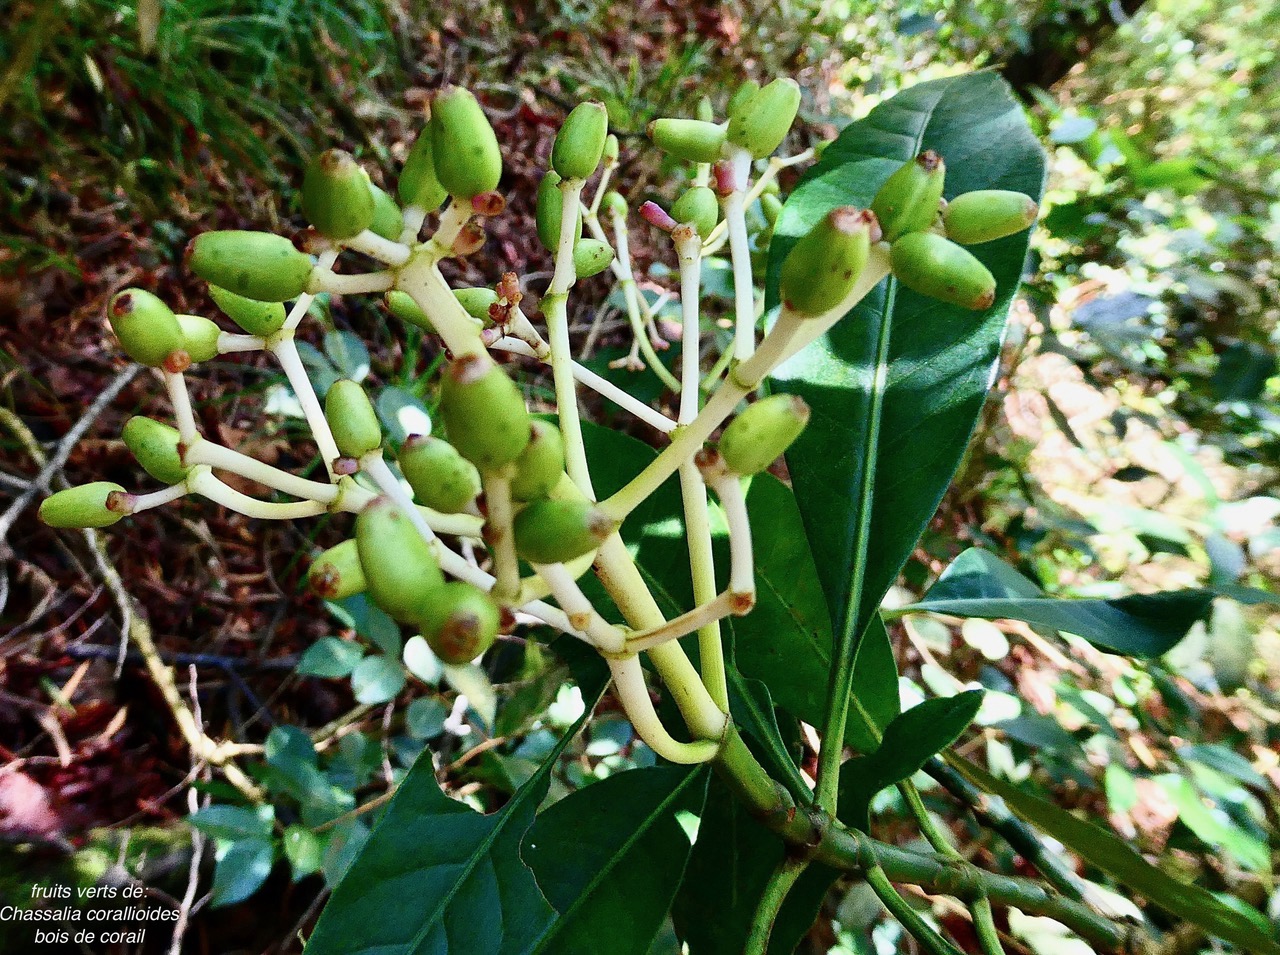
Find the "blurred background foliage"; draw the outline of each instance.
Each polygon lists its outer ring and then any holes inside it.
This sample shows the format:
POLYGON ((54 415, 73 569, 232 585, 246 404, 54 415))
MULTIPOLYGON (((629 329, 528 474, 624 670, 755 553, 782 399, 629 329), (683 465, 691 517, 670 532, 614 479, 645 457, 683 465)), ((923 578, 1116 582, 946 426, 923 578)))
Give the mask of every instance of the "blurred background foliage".
MULTIPOLYGON (((1003 2, 806 0, 708 5, 662 0, 429 4, 411 0, 140 0, 6 0, 0 42, 0 399, 42 441, 60 437, 120 364, 100 325, 104 297, 125 282, 150 282, 192 310, 208 304, 178 264, 186 239, 206 227, 300 228, 296 188, 303 159, 322 144, 345 144, 384 182, 399 165, 429 91, 451 81, 480 92, 505 144, 511 209, 488 246, 499 266, 546 263, 532 241, 530 194, 565 106, 587 96, 602 98, 623 141, 624 174, 638 198, 662 181, 658 157, 640 147, 644 124, 658 115, 689 115, 704 92, 721 106, 740 78, 793 74, 807 92, 794 148, 825 138, 899 89, 924 79, 975 69, 1001 69, 1023 99, 1052 159, 1049 187, 1024 299, 1016 306, 1000 378, 970 457, 895 596, 908 603, 965 544, 988 546, 1055 593, 1086 595, 1236 582, 1274 590, 1280 575, 1280 275, 1280 6, 1266 0, 1050 0, 1003 2)), ((173 532, 118 545, 117 561, 165 565, 164 583, 142 587, 158 631, 169 649, 229 652, 278 665, 225 680, 217 710, 231 736, 259 739, 274 717, 261 772, 283 819, 327 818, 315 828, 226 814, 197 823, 238 850, 214 887, 227 905, 259 888, 274 852, 332 879, 367 832, 363 815, 342 815, 399 777, 426 742, 454 757, 443 769, 454 791, 485 807, 517 785, 576 707, 564 667, 507 647, 487 670, 498 690, 442 684, 438 664, 411 653, 360 607, 314 609, 317 624, 280 624, 299 601, 297 555, 336 539, 327 527, 263 532, 230 519, 197 526, 174 519, 173 532), (184 551, 214 550, 228 572, 278 581, 275 602, 203 601, 209 566, 184 551), (484 704, 472 728, 451 707, 461 691, 484 704)), ((907 695, 982 685, 990 692, 973 744, 994 769, 1109 823, 1173 869, 1279 916, 1274 883, 1280 799, 1280 616, 1226 602, 1164 661, 1137 665, 1025 627, 909 616, 893 629, 907 695)), ((307 353, 315 375, 367 377, 388 420, 431 404, 418 376, 435 356, 417 338, 398 342, 370 306, 341 302, 321 311, 328 332, 307 353)), ((252 364, 217 364, 197 397, 222 413, 222 435, 289 462, 289 401, 279 379, 252 364), (274 423, 265 434, 248 431, 264 411, 274 423)), ((83 808, 77 827, 183 815, 181 800, 151 804, 186 768, 166 754, 138 771, 137 791, 100 805, 32 768, 37 784, 83 808)), ((812 951, 893 951, 892 931, 856 886, 834 901, 807 943, 812 951)), ((621 721, 604 719, 572 755, 560 784, 573 786, 649 759, 621 721)), ((8 544, 88 605, 102 593, 58 561, 45 531, 19 523, 8 544)), ((132 480, 118 442, 100 441, 68 462, 69 477, 132 480)), ((70 664, 9 668, 7 692, 40 695, 70 664)), ((1051 929, 1027 919, 1009 927, 1034 952, 1077 952, 1051 929)), ((967 851, 1018 868, 996 842, 958 822, 967 851)), ((33 472, 20 438, 4 433, 0 447, 14 476, 33 472)), ((37 755, 48 739, 20 727, 14 752, 37 755)), ((153 401, 142 388, 127 391, 119 420, 153 401)), ((37 657, 57 615, 27 628, 37 657)), ((887 795, 876 824, 892 834, 897 808, 887 795)), ((640 241, 636 252, 646 266, 667 254, 640 241)), ((1192 934, 1177 952, 1220 951, 1192 934)))

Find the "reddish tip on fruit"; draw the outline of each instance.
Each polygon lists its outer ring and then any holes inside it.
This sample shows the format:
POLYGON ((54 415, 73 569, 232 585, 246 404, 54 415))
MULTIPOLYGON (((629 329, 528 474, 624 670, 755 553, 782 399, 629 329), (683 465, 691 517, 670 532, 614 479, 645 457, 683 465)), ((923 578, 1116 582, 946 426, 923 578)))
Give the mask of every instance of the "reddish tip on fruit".
POLYGON ((485 217, 493 217, 502 213, 506 206, 506 199, 502 194, 496 191, 488 191, 472 197, 471 204, 473 212, 477 215, 485 217))
POLYGON ((181 373, 191 366, 192 362, 190 355, 187 351, 180 349, 170 353, 164 361, 162 367, 167 371, 174 374, 181 373))
POLYGON ((927 172, 931 172, 938 168, 942 163, 942 158, 934 150, 926 150, 918 155, 915 161, 927 172))
POLYGON ((670 214, 654 201, 647 201, 639 208, 639 214, 651 225, 665 232, 671 232, 678 224, 670 214))

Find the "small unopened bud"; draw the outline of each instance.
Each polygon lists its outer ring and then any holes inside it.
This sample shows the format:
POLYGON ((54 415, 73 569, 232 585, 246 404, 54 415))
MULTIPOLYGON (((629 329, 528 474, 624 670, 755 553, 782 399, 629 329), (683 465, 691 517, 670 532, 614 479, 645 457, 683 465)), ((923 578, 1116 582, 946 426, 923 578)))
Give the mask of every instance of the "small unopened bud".
POLYGON ((998 239, 1023 231, 1034 223, 1038 214, 1038 204, 1029 196, 1018 192, 1002 190, 980 190, 958 195, 941 212, 948 239, 963 245, 979 244, 998 239))
POLYGON ((432 157, 437 178, 450 195, 469 201, 473 196, 495 190, 501 177, 502 167, 501 151, 495 133, 478 101, 472 93, 460 87, 450 87, 438 94, 433 101, 430 127, 432 135, 432 157))
POLYGON ((602 160, 606 167, 611 167, 617 164, 619 157, 619 141, 615 135, 610 134, 606 137, 602 160))
POLYGON ((56 492, 41 503, 38 514, 40 518, 46 525, 57 528, 100 528, 109 526, 120 520, 126 513, 126 509, 113 509, 108 502, 113 496, 128 495, 120 485, 104 481, 91 483, 56 492))
POLYGON ((411 324, 428 331, 433 331, 434 327, 425 312, 409 294, 399 290, 390 290, 384 294, 384 301, 392 315, 407 323, 411 324))
POLYGON ((801 99, 799 84, 789 78, 778 78, 771 82, 730 114, 727 132, 728 142, 747 150, 755 159, 763 158, 773 153, 785 138, 797 114, 801 99))
POLYGON ((439 588, 426 603, 419 621, 422 635, 434 653, 445 664, 460 665, 470 662, 488 650, 494 643, 502 622, 502 611, 490 596, 471 584, 461 581, 452 581, 439 588))
POLYGON ((312 591, 323 599, 336 601, 364 592, 368 587, 360 560, 356 539, 349 539, 326 550, 313 561, 308 571, 308 584, 312 591))
POLYGON ((484 287, 454 289, 453 293, 455 297, 469 315, 482 322, 488 319, 491 307, 498 301, 498 295, 495 290, 484 287))
POLYGON ((648 133, 655 146, 661 150, 678 159, 690 162, 707 163, 716 161, 720 156, 726 137, 726 129, 723 125, 697 120, 670 118, 661 118, 649 123, 648 133))
POLYGON ((383 238, 392 241, 398 240, 403 228, 403 217, 401 209, 391 195, 369 181, 369 188, 374 200, 374 217, 368 228, 373 232, 383 238))
POLYGON ((296 249, 287 238, 267 233, 233 230, 202 233, 188 245, 186 256, 187 265, 194 273, 208 282, 242 296, 266 302, 281 302, 295 298, 306 289, 313 265, 310 256, 296 249))
POLYGON ((780 293, 785 307, 799 316, 817 316, 827 312, 838 305, 854 288, 867 262, 875 219, 874 214, 851 207, 839 207, 826 215, 812 230, 798 241, 788 254, 782 265, 779 282, 780 293))
POLYGON ((719 217, 719 202, 714 191, 707 186, 694 186, 684 192, 673 205, 671 215, 678 222, 691 224, 697 231, 700 237, 705 238, 715 226, 719 217))
POLYGON ((621 193, 615 192, 611 188, 609 191, 604 193, 604 198, 599 202, 604 208, 605 213, 616 216, 621 219, 627 219, 627 201, 622 197, 621 193))
POLYGON ((810 415, 809 407, 801 398, 786 394, 777 394, 759 400, 751 404, 728 425, 719 441, 719 450, 725 465, 730 472, 742 475, 752 475, 765 470, 791 445, 807 425, 810 415))
POLYGON ((183 347, 192 362, 203 362, 216 357, 219 353, 218 342, 221 331, 215 322, 201 316, 180 314, 176 317, 182 332, 183 347))
POLYGON ((914 232, 903 236, 892 244, 890 254, 892 272, 902 284, 920 294, 971 310, 985 310, 995 302, 996 283, 990 271, 968 251, 950 240, 931 232, 914 232))
POLYGON ((344 456, 357 459, 381 446, 382 440, 382 430, 375 410, 363 388, 356 382, 349 379, 339 379, 329 389, 325 399, 325 415, 340 453, 344 456))
POLYGON ((600 102, 590 101, 576 105, 569 113, 555 138, 551 158, 552 168, 564 179, 585 179, 593 175, 600 163, 608 133, 608 117, 606 108, 600 102))
POLYGON ((946 164, 934 151, 925 151, 894 172, 875 195, 871 207, 878 217, 886 240, 892 242, 900 236, 929 228, 937 216, 944 186, 946 164))
POLYGON ((555 564, 575 559, 599 547, 616 529, 617 525, 595 505, 585 500, 555 500, 544 498, 531 503, 517 514, 514 524, 516 547, 519 555, 533 564, 555 564))
POLYGON ((163 367, 170 355, 183 349, 184 341, 180 325, 175 315, 161 299, 143 289, 131 288, 117 293, 108 304, 108 319, 126 354, 136 362, 153 367, 163 367))
POLYGON ((260 301, 240 295, 211 283, 209 287, 210 296, 218 307, 245 332, 262 337, 270 336, 279 331, 286 321, 287 313, 282 303, 260 301))
POLYGON ((420 435, 410 435, 403 444, 397 457, 397 463, 419 502, 442 513, 460 513, 481 493, 481 478, 475 466, 460 455, 452 445, 438 438, 420 435))
POLYGON ((640 216, 651 225, 665 232, 671 232, 678 224, 676 220, 654 201, 646 201, 639 209, 640 216))
POLYGON ((506 209, 506 199, 502 194, 496 191, 490 191, 471 197, 471 206, 474 214, 484 217, 493 217, 501 214, 506 209))
POLYGON ((177 484, 185 480, 189 469, 182 461, 182 445, 180 433, 173 427, 143 416, 133 416, 125 425, 122 432, 122 438, 141 466, 151 477, 168 485, 177 484))
POLYGON ((441 391, 441 413, 449 439, 462 455, 483 471, 493 471, 513 462, 525 448, 530 438, 529 416, 520 390, 503 369, 484 354, 472 354, 455 360, 445 369, 441 391))
POLYGON ((576 243, 573 252, 573 260, 577 277, 586 278, 596 275, 608 268, 614 259, 614 250, 607 243, 591 238, 583 238, 576 243))
POLYGON ((313 159, 306 170, 301 191, 303 212, 312 225, 323 235, 334 240, 342 240, 354 237, 372 224, 375 213, 374 199, 366 178, 358 164, 350 154, 340 149, 330 149, 313 159))
POLYGON ((448 195, 447 191, 437 178, 433 158, 431 129, 429 123, 419 133, 407 157, 398 181, 398 194, 401 202, 406 206, 416 206, 430 212, 437 210, 448 195))
POLYGON ((529 501, 548 496, 559 481, 565 468, 565 459, 562 435, 556 426, 539 419, 532 419, 531 424, 531 434, 529 443, 515 462, 516 472, 511 484, 511 492, 514 499, 520 501, 529 501))
POLYGON ((714 108, 710 97, 705 94, 699 97, 696 109, 696 118, 701 121, 710 122, 714 122, 714 108))
POLYGON ((389 498, 381 497, 369 503, 355 518, 355 536, 358 555, 369 595, 377 606, 399 622, 410 623, 418 619, 434 591, 443 585, 444 579, 432 548, 405 514, 389 498))

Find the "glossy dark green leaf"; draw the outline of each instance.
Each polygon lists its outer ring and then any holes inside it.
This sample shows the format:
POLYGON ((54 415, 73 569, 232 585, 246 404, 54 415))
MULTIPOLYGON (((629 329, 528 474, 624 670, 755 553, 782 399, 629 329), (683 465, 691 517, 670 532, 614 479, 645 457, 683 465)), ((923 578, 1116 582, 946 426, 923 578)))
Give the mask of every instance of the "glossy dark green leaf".
POLYGON ((946 756, 947 761, 979 788, 1002 798, 1014 813, 1064 844, 1091 864, 1156 905, 1253 955, 1280 955, 1280 945, 1273 934, 1261 931, 1253 919, 1226 905, 1211 893, 1197 885, 1181 881, 1149 863, 1123 839, 1015 785, 994 776, 970 761, 952 753, 946 756))
MULTIPOLYGON (((754 745, 753 750, 774 778, 785 784, 794 797, 805 800, 810 799, 810 790, 796 763, 797 756, 783 737, 769 689, 763 681, 744 678, 731 658, 727 663, 727 673, 731 713, 737 726, 754 745)), ((793 727, 793 732, 798 733, 798 727, 793 727)))
MULTIPOLYGON (((997 278, 997 301, 985 312, 965 311, 919 295, 886 279, 825 337, 774 373, 776 387, 803 396, 813 411, 808 427, 786 456, 819 573, 838 633, 860 635, 912 550, 952 479, 984 402, 1002 340, 1006 315, 1022 273, 1029 235, 1022 233, 970 249, 997 278)), ((990 188, 1015 190, 1040 198, 1044 177, 1043 154, 1010 90, 996 74, 982 73, 925 82, 900 93, 845 129, 790 196, 779 219, 771 247, 767 295, 775 303, 780 264, 797 239, 833 207, 848 204, 865 207, 891 172, 926 148, 937 152, 947 161, 946 196, 990 188)))
POLYGON ((910 778, 934 756, 954 743, 972 722, 982 703, 983 691, 971 690, 952 697, 927 699, 898 716, 886 727, 880 747, 870 755, 849 760, 841 768, 839 817, 848 824, 864 831, 869 829, 869 806, 876 793, 910 778))
MULTIPOLYGON (((744 677, 765 683, 776 705, 811 724, 820 725, 826 696, 832 646, 830 623, 814 560, 804 535, 800 511, 793 493, 769 474, 754 477, 747 500, 751 522, 757 582, 757 604, 749 615, 732 620, 735 660, 744 677)), ((880 733, 899 712, 898 675, 891 648, 878 616, 868 624, 868 635, 856 660, 853 701, 845 740, 864 753, 876 749, 880 733)))
POLYGON ((601 951, 603 938, 611 955, 646 955, 665 918, 682 876, 692 845, 675 816, 679 809, 700 813, 705 791, 707 772, 683 767, 657 767, 624 772, 570 794, 539 815, 525 837, 522 853, 540 888, 559 915, 527 951, 560 955, 589 955, 601 951))
POLYGON ((256 808, 227 805, 209 805, 188 816, 188 821, 207 836, 217 839, 231 841, 255 838, 269 839, 273 829, 274 811, 268 805, 256 808))
POLYGON ((455 951, 522 954, 543 935, 556 917, 520 856, 520 845, 548 788, 550 773, 562 750, 583 725, 603 690, 606 671, 598 659, 580 684, 587 709, 533 776, 498 812, 486 816, 445 795, 438 786, 429 750, 414 764, 366 845, 333 893, 308 944, 308 955, 414 955, 455 951))
MULTIPOLYGON (((680 939, 688 944, 690 955, 741 955, 766 882, 783 857, 784 847, 778 837, 752 817, 717 777, 712 779, 697 838, 672 914, 680 939)), ((790 955, 816 919, 821 903, 837 873, 817 864, 805 871, 787 898, 776 920, 768 951, 772 955, 790 955)))
POLYGON ((211 889, 211 904, 214 908, 238 903, 251 896, 269 876, 274 862, 274 849, 270 839, 254 837, 220 845, 217 851, 213 881, 211 889))
POLYGON ((1200 589, 1106 599, 1058 599, 1047 597, 1035 584, 985 550, 969 549, 958 555, 920 602, 903 609, 927 611, 956 616, 992 619, 1008 618, 1073 633, 1104 649, 1133 656, 1154 657, 1169 651, 1208 612, 1214 593, 1200 589))
POLYGON ((359 644, 332 636, 327 636, 316 641, 305 651, 296 668, 299 674, 319 677, 338 678, 348 676, 364 656, 364 649, 359 644))

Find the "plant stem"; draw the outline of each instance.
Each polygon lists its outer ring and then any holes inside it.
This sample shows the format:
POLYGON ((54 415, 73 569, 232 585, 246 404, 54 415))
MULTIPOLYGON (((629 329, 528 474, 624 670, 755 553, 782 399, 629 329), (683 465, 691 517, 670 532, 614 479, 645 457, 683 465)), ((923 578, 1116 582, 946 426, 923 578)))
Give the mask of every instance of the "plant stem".
POLYGON ((202 438, 198 438, 183 451, 183 463, 190 465, 205 465, 233 473, 284 493, 329 504, 333 503, 339 496, 339 489, 336 485, 306 479, 274 467, 242 453, 202 438))
POLYGON ((790 891, 808 866, 807 860, 787 857, 775 870, 766 884, 752 924, 743 955, 766 955, 772 931, 778 915, 790 891))
MULTIPOLYGON (((305 292, 296 299, 287 316, 281 331, 285 332, 294 330, 305 316, 315 296, 305 292)), ((324 250, 319 256, 315 267, 322 270, 330 270, 337 258, 340 251, 336 246, 324 250)))
POLYGON ((418 306, 428 315, 433 327, 455 359, 485 351, 478 326, 458 301, 438 268, 436 255, 431 244, 418 248, 398 273, 396 287, 410 295, 418 306))
POLYGON ((229 509, 253 518, 271 520, 290 520, 318 515, 327 511, 327 506, 321 502, 310 500, 291 502, 267 502, 242 494, 216 478, 207 466, 197 466, 188 474, 187 485, 193 493, 197 493, 229 509))
POLYGON ((396 284, 396 273, 389 271, 381 271, 369 273, 343 274, 317 266, 312 272, 308 285, 307 292, 312 295, 322 292, 339 295, 353 295, 387 291, 396 284))
POLYGON ((740 362, 748 360, 755 351, 755 291, 750 258, 750 251, 745 219, 744 195, 749 183, 751 156, 744 150, 736 149, 730 158, 733 174, 733 191, 723 200, 724 216, 728 232, 734 281, 735 317, 734 358, 740 362))
POLYGON ((484 471, 482 477, 488 516, 485 539, 492 552, 495 580, 492 596, 506 606, 518 595, 520 587, 519 565, 516 551, 513 526, 514 514, 511 492, 511 480, 507 467, 503 473, 484 471))
POLYGON ((637 734, 661 757, 675 763, 685 765, 706 762, 715 757, 719 746, 717 740, 703 739, 686 743, 674 739, 662 724, 653 706, 638 657, 630 656, 625 658, 613 658, 607 660, 612 674, 618 696, 637 734))
POLYGON ((199 434, 195 421, 189 394, 183 374, 166 371, 161 371, 170 398, 181 439, 184 443, 190 443, 198 438, 199 434))
POLYGON ((565 449, 567 472, 579 490, 591 500, 595 498, 583 440, 569 340, 566 296, 561 293, 546 296, 542 301, 542 310, 547 323, 551 347, 551 359, 559 425, 565 449))
MULTIPOLYGON (((623 292, 627 316, 636 344, 650 367, 668 389, 678 393, 681 389, 681 382, 675 378, 658 357, 645 329, 641 309, 639 292, 634 279, 629 248, 629 239, 625 218, 615 214, 612 218, 615 254, 614 271, 623 292)), ((603 242, 604 236, 602 231, 599 237, 603 242)))
POLYGON ((916 940, 929 955, 964 955, 961 950, 946 940, 924 920, 922 916, 897 892, 883 869, 878 865, 870 865, 864 873, 864 878, 889 911, 916 940))
POLYGON ((266 346, 265 340, 258 336, 224 332, 220 332, 217 341, 217 349, 220 354, 238 353, 264 350, 266 346))
POLYGON ((409 259, 410 251, 407 245, 397 241, 387 239, 367 229, 354 237, 344 241, 343 245, 351 250, 362 253, 393 267, 401 266, 409 259))
POLYGON ((299 354, 292 334, 282 332, 269 349, 280 364, 301 406, 331 481, 337 480, 333 469, 334 463, 340 455, 323 410, 299 354))

